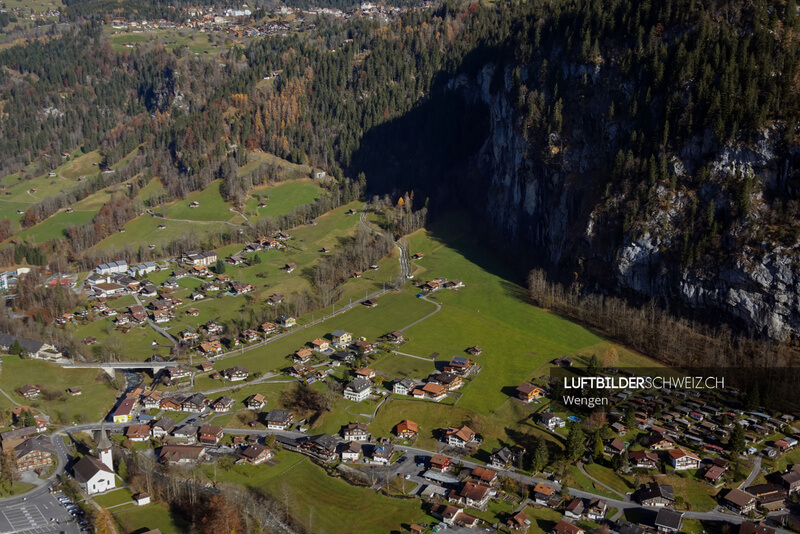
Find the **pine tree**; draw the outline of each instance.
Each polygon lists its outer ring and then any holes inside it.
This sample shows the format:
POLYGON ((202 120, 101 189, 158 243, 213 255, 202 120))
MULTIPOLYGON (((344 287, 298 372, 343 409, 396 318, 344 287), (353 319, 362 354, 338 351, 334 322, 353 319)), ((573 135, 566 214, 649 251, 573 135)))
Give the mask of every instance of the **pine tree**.
POLYGON ((225 273, 226 269, 226 264, 224 260, 220 259, 218 259, 215 266, 215 273, 217 274, 221 274, 225 273))
POLYGON ((636 422, 635 413, 632 407, 629 407, 626 411, 624 418, 624 424, 626 428, 630 431, 636 426, 636 422))
POLYGON ((595 462, 599 462, 603 457, 604 453, 604 449, 602 439, 599 433, 596 433, 594 439, 592 457, 595 462))
POLYGON ((18 339, 15 339, 11 346, 9 348, 8 353, 14 355, 21 355, 24 349, 23 348, 20 343, 18 339))
POLYGON ((743 427, 739 424, 735 422, 734 428, 729 439, 728 444, 729 449, 733 452, 738 454, 742 453, 745 449, 746 444, 745 439, 745 435, 743 427))
POLYGON ((549 453, 545 439, 539 439, 535 450, 532 465, 532 470, 535 472, 539 472, 543 470, 547 465, 549 461, 549 453))
POLYGON ((587 373, 590 375, 594 375, 598 373, 600 369, 599 361, 596 355, 592 355, 588 363, 587 368, 587 373))
POLYGON ((585 451, 584 440, 584 434, 580 427, 576 424, 573 424, 570 429, 567 439, 566 456, 569 461, 574 462, 580 460, 585 451))

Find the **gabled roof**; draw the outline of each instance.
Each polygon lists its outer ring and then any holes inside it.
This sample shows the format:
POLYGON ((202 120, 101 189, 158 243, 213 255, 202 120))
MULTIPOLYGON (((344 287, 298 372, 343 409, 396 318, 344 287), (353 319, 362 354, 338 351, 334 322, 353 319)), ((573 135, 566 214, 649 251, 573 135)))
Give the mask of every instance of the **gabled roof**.
POLYGON ((656 527, 664 527, 664 528, 677 531, 680 527, 683 513, 665 508, 661 508, 658 512, 654 523, 656 527))
POLYGON ((755 500, 754 496, 744 491, 735 488, 728 491, 724 498, 727 501, 731 503, 740 508, 746 506, 755 500))
POLYGON ((29 439, 16 447, 13 453, 15 458, 20 458, 34 451, 38 451, 52 454, 56 453, 55 448, 50 440, 47 436, 39 435, 29 439))
POLYGON ((73 470, 76 476, 84 481, 87 481, 94 477, 98 472, 106 472, 113 475, 113 471, 98 459, 87 455, 82 458, 73 466, 73 470))
POLYGON ((359 377, 354 380, 347 385, 347 389, 349 389, 358 393, 371 389, 372 385, 368 380, 359 377))
POLYGON ((674 459, 680 459, 685 457, 689 457, 698 461, 700 461, 699 457, 693 453, 684 449, 679 448, 670 450, 668 454, 674 459))
POLYGON ((650 482, 641 486, 639 492, 639 498, 643 501, 658 498, 663 498, 674 502, 674 495, 672 485, 661 485, 655 482, 650 482))

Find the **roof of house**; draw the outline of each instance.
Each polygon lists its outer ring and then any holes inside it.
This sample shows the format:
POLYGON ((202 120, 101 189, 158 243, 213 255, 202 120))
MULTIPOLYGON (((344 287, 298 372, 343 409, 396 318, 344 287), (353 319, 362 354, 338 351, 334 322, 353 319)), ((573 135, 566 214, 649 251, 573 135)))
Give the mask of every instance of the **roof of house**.
POLYGON ((439 454, 435 454, 430 458, 430 463, 433 464, 442 465, 450 462, 451 460, 452 459, 444 455, 439 454))
POLYGON ((371 382, 363 378, 359 377, 350 382, 346 387, 346 388, 359 393, 371 389, 372 385, 371 382))
POLYGON ((477 466, 472 470, 471 475, 472 477, 479 478, 481 481, 488 482, 494 481, 498 474, 497 471, 480 466, 477 466))
POLYGON ((762 522, 757 523, 748 521, 743 521, 740 526, 738 534, 775 534, 776 530, 774 528, 768 527, 762 522))
POLYGON ((724 498, 727 501, 733 504, 738 507, 743 507, 747 505, 753 501, 755 497, 749 493, 736 488, 735 488, 728 491, 724 498))
POLYGON ((266 418, 267 421, 284 422, 289 421, 292 415, 290 411, 274 409, 268 412, 266 418))
POLYGON ((680 459, 685 457, 689 457, 696 460, 700 461, 700 458, 696 454, 681 448, 676 449, 672 449, 667 453, 674 459, 680 459))
POLYGON ((448 429, 447 433, 447 437, 454 436, 465 442, 472 441, 475 437, 476 433, 471 429, 465 425, 458 428, 452 428, 448 429))
POLYGON ((257 458, 270 450, 268 447, 258 444, 251 444, 242 451, 242 456, 249 459, 253 459, 257 458))
POLYGON ((480 501, 490 492, 491 488, 488 486, 481 484, 477 484, 470 482, 465 482, 461 489, 459 491, 459 495, 475 501, 480 501))
POLYGON ((552 494, 555 490, 555 488, 542 483, 537 483, 534 489, 534 493, 536 493, 548 496, 552 494))
POLYGON ((173 461, 178 461, 183 459, 192 460, 197 460, 205 450, 205 446, 191 445, 162 445, 159 455, 160 460, 173 461))
POLYGON ((340 337, 346 334, 348 334, 349 333, 345 331, 340 329, 336 329, 338 330, 333 331, 331 335, 334 337, 340 337))
POLYGON ((33 451, 38 451, 52 454, 56 453, 55 448, 49 438, 49 437, 43 435, 39 435, 27 440, 15 448, 13 453, 15 458, 19 458, 24 456, 33 451))
POLYGON ((557 524, 554 529, 556 533, 563 534, 579 534, 584 532, 581 528, 567 521, 562 519, 557 524))
POLYGON ((205 435, 217 435, 223 432, 222 426, 205 424, 199 427, 199 433, 205 435))
POLYGON ((662 527, 677 531, 680 527, 683 514, 679 512, 665 508, 661 508, 658 512, 654 523, 656 527, 662 527))
POLYGON ((581 515, 584 508, 583 499, 575 497, 567 506, 565 510, 573 513, 577 515, 581 515))
POLYGON ((658 498, 663 498, 674 502, 674 495, 672 485, 662 485, 655 482, 650 482, 641 486, 639 490, 639 498, 643 501, 658 498))

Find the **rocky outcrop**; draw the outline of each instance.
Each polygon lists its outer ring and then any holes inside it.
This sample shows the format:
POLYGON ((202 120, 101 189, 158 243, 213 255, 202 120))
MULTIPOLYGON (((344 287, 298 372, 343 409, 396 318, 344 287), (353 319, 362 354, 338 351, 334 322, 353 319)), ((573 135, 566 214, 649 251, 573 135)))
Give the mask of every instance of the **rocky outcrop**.
POLYGON ((564 130, 563 138, 551 133, 549 147, 533 149, 521 132, 520 121, 510 100, 510 73, 505 73, 505 90, 492 92, 492 79, 496 79, 495 66, 489 64, 472 77, 464 75, 451 81, 448 89, 465 93, 471 101, 487 105, 490 116, 489 133, 475 161, 484 178, 481 204, 487 227, 507 244, 530 251, 529 255, 563 281, 579 283, 583 288, 660 301, 671 308, 691 311, 694 317, 721 320, 749 333, 774 339, 786 339, 800 333, 800 259, 797 247, 776 246, 765 241, 759 249, 733 247, 714 261, 686 266, 676 252, 683 244, 683 234, 693 196, 721 207, 732 202, 722 183, 756 175, 759 180, 749 197, 754 211, 734 229, 734 233, 760 224, 763 191, 785 191, 790 159, 779 156, 775 141, 779 134, 776 128, 765 131, 752 143, 717 146, 710 133, 693 140, 669 158, 671 171, 679 178, 705 165, 713 179, 697 191, 659 186, 649 215, 624 230, 608 216, 610 204, 619 214, 624 208, 623 198, 601 200, 598 175, 609 170, 601 168, 611 141, 626 125, 605 123, 602 136, 591 135, 583 124, 598 111, 589 105, 582 109, 583 117, 564 130))

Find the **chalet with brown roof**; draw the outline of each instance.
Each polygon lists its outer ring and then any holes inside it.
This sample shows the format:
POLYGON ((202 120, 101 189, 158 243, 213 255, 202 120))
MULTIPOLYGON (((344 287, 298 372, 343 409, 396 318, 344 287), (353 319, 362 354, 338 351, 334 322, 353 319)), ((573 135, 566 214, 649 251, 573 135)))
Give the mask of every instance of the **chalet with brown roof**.
POLYGON ((158 459, 160 463, 167 465, 174 464, 183 464, 193 462, 197 462, 201 460, 205 457, 206 447, 201 445, 165 445, 160 448, 158 459))
POLYGON ((34 398, 38 397, 41 393, 41 389, 35 385, 28 384, 23 386, 18 389, 18 393, 25 398, 34 398))
POLYGON ((229 412, 233 408, 235 401, 231 398, 227 396, 223 396, 213 402, 211 406, 214 411, 218 413, 222 413, 229 412))
POLYGON ((706 471, 702 477, 713 484, 715 484, 720 481, 726 469, 716 465, 711 465, 706 471))
POLYGON ((585 534, 585 531, 579 527, 567 521, 562 519, 556 525, 553 530, 553 534, 585 534))
POLYGON ((465 482, 458 491, 453 490, 448 493, 448 501, 457 504, 470 508, 484 510, 488 502, 496 493, 490 486, 482 484, 478 484, 471 482, 465 482))
POLYGON ((527 531, 531 523, 526 514, 522 512, 517 512, 510 516, 506 521, 506 526, 510 529, 516 531, 527 531))
POLYGON ((443 373, 439 373, 430 378, 429 382, 444 386, 449 393, 457 390, 463 385, 463 378, 455 373, 445 372, 443 373))
POLYGON ((438 384, 427 382, 422 388, 418 388, 413 391, 412 394, 415 398, 426 398, 437 402, 444 398, 447 394, 447 388, 438 384))
POLYGON ((316 338, 311 343, 312 349, 320 352, 324 352, 330 348, 330 343, 326 340, 320 338, 316 338))
POLYGON ((472 469, 470 476, 474 479, 478 480, 480 483, 491 486, 495 485, 498 479, 498 473, 497 471, 480 466, 476 466, 476 467, 472 469))
POLYGON ((516 388, 517 397, 524 402, 531 402, 544 396, 546 394, 542 388, 529 383, 523 383, 516 388))
POLYGON ((25 471, 44 468, 54 464, 53 456, 56 452, 55 448, 50 440, 47 436, 40 435, 29 439, 16 446, 13 450, 13 457, 18 471, 25 471))
POLYGON ((351 441, 368 441, 371 437, 369 432, 365 423, 350 423, 343 428, 342 433, 343 440, 351 441))
POLYGON ((699 469, 701 460, 697 455, 691 452, 681 448, 669 450, 668 457, 671 465, 677 470, 699 469))
POLYGON ((293 356, 293 360, 297 363, 305 364, 310 360, 313 355, 313 351, 308 348, 302 348, 295 352, 293 356))
POLYGON ((458 428, 448 428, 445 433, 448 445, 452 447, 464 448, 471 444, 477 440, 477 435, 473 430, 466 426, 462 426, 458 428))
POLYGON ((245 401, 245 406, 246 404, 247 409, 254 410, 258 410, 263 409, 266 403, 265 397, 260 394, 254 394, 245 401))
POLYGON ((222 353, 222 346, 220 340, 214 340, 201 343, 199 347, 200 352, 206 355, 216 355, 222 353))
POLYGON ((222 438, 224 434, 222 426, 214 425, 207 425, 201 425, 198 431, 198 437, 201 444, 217 444, 222 438))
POLYGON ((136 442, 142 442, 148 440, 150 437, 151 431, 149 425, 129 425, 125 430, 125 437, 130 440, 136 442))
POLYGON ((270 460, 274 457, 274 451, 263 445, 257 444, 250 444, 241 451, 240 457, 243 462, 252 465, 259 465, 270 460))
POLYGON ((755 509, 756 503, 756 497, 747 492, 735 488, 728 491, 728 492, 723 499, 723 503, 729 508, 741 514, 745 514, 755 509))
POLYGON ((260 328, 261 332, 268 335, 277 332, 280 326, 271 322, 266 322, 261 324, 259 328, 260 328))
POLYGON ((471 369, 474 363, 471 359, 459 356, 457 356, 452 358, 450 362, 444 367, 444 372, 452 372, 457 374, 461 376, 466 376, 471 369))
POLYGON ((657 454, 653 452, 643 451, 633 451, 629 453, 629 458, 633 467, 644 469, 656 469, 659 463, 659 459, 657 454))
POLYGON ((408 439, 415 439, 418 435, 418 427, 417 423, 409 420, 404 420, 396 425, 395 430, 397 436, 401 438, 408 439))
POLYGON ((72 396, 78 396, 82 394, 82 388, 79 386, 72 386, 65 391, 72 396))
POLYGON ((480 356, 482 352, 482 348, 480 346, 476 345, 467 349, 466 350, 467 353, 472 356, 480 356))
POLYGON ((450 469, 452 465, 452 461, 449 457, 439 454, 434 454, 429 461, 431 469, 436 470, 443 472, 450 469))
POLYGON ((604 445, 604 451, 608 454, 614 455, 621 454, 627 447, 628 443, 624 442, 618 438, 616 438, 607 441, 604 445))
POLYGON ((555 493, 555 488, 547 485, 543 483, 537 483, 533 490, 534 501, 538 504, 544 505, 546 506, 551 497, 555 493))
POLYGON ((355 370, 355 374, 360 377, 370 380, 376 376, 376 372, 374 369, 362 367, 355 370))
POLYGON ((394 331, 388 334, 387 335, 386 337, 389 342, 396 343, 402 343, 404 340, 404 334, 403 332, 398 330, 399 331, 394 331))

